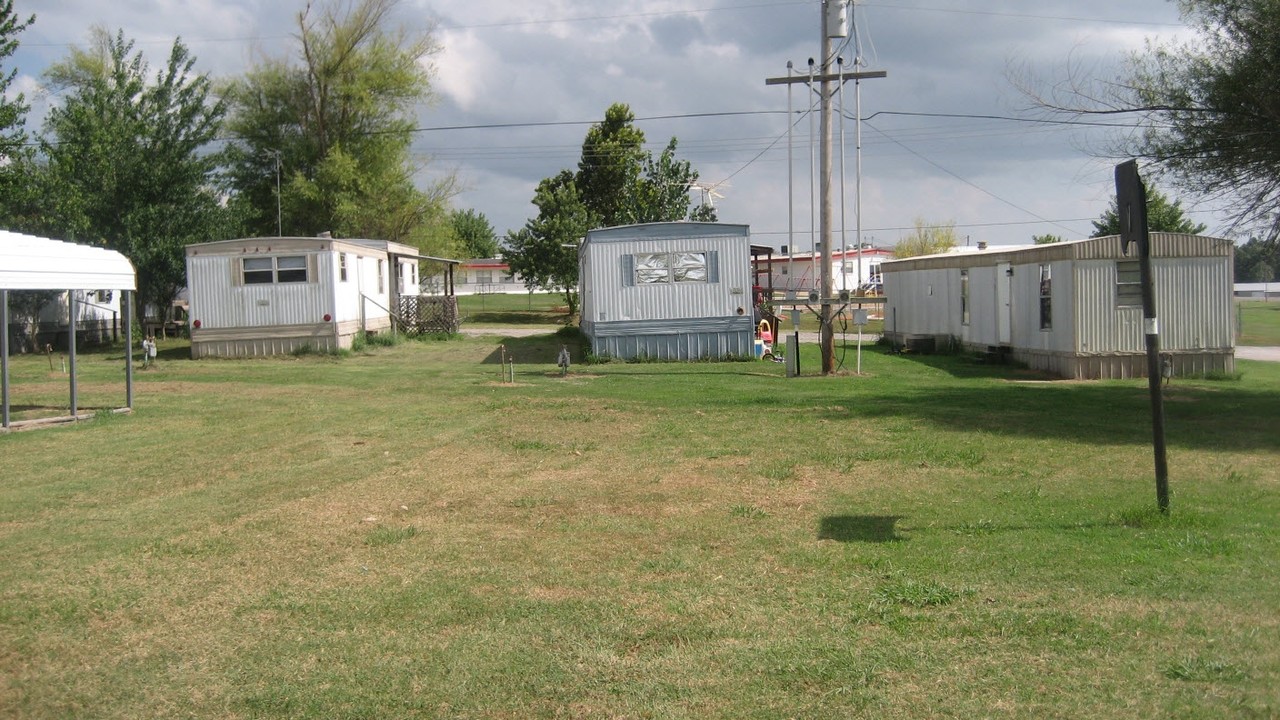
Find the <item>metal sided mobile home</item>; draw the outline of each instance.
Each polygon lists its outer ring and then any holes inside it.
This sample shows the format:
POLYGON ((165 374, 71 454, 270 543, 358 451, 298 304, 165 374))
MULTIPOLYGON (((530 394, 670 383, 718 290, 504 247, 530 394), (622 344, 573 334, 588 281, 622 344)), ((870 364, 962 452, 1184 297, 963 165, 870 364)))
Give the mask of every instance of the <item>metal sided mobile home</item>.
POLYGON ((401 292, 417 294, 418 254, 415 248, 387 241, 334 239, 327 237, 287 237, 228 240, 187 246, 186 253, 192 357, 216 356, 239 357, 289 353, 308 347, 319 352, 350 348, 356 334, 390 329, 391 313, 401 292))
POLYGON ((675 222, 614 227, 589 231, 579 252, 582 329, 596 355, 626 359, 686 360, 750 355, 753 351, 754 332, 749 229, 744 225, 711 223, 675 222))
MULTIPOLYGON (((939 254, 886 262, 882 265, 887 301, 884 330, 889 340, 908 347, 921 340, 1006 356, 1032 367, 1071 379, 1145 377, 1146 362, 1139 264, 1135 249, 1123 254, 1117 235, 1091 239, 1034 246, 991 247, 979 252, 939 254)), ((1234 333, 1232 300, 1233 246, 1230 240, 1185 234, 1151 233, 1152 261, 1160 348, 1176 375, 1234 371, 1234 333)))
POLYGON ((48 343, 59 349, 65 349, 71 301, 74 294, 75 320, 78 340, 88 344, 106 343, 118 341, 122 334, 121 293, 111 289, 93 290, 68 290, 63 292, 40 309, 37 321, 38 343, 43 344, 48 343))

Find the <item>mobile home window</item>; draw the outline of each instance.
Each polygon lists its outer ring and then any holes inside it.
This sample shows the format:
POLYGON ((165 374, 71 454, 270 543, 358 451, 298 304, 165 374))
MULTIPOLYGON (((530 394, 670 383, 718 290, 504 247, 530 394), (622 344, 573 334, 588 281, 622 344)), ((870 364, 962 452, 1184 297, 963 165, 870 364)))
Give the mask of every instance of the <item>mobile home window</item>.
POLYGON ((673 253, 673 282, 706 282, 708 279, 706 254, 701 252, 673 253))
POLYGON ((276 258, 276 278, 278 283, 307 283, 307 265, 305 256, 286 256, 276 258))
POLYGON ((348 282, 347 263, 347 253, 338 253, 339 267, 339 280, 342 282, 348 282))
POLYGON ((1141 273, 1139 260, 1121 260, 1116 262, 1117 294, 1117 307, 1142 307, 1141 273))
POLYGON ((280 256, 278 257, 250 257, 242 259, 242 274, 244 284, 301 283, 308 282, 307 260, 305 256, 280 256))
POLYGON ((380 294, 385 292, 384 267, 385 261, 381 259, 377 259, 377 292, 380 294))
POLYGON ((708 254, 704 252, 678 252, 674 253, 643 253, 633 255, 635 285, 645 285, 694 282, 708 282, 710 278, 708 270, 708 254))
POLYGON ((966 325, 970 324, 969 291, 969 275, 967 269, 960 269, 960 300, 962 315, 962 324, 966 325))
POLYGON ((1052 326, 1051 303, 1051 266, 1047 265, 1040 265, 1040 282, 1039 287, 1040 305, 1040 330, 1049 330, 1052 326))
POLYGON ((652 253, 648 254, 638 254, 634 256, 635 264, 635 282, 639 285, 668 283, 670 279, 670 255, 666 253, 652 253))
POLYGON ((245 284, 270 284, 274 282, 274 259, 270 257, 257 257, 242 259, 243 279, 245 284))

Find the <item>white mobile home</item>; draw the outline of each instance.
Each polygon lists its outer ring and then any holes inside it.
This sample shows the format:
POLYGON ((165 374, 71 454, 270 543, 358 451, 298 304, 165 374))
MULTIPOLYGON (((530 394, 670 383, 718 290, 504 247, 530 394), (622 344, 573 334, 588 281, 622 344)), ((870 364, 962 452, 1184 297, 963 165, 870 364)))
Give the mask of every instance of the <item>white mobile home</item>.
POLYGON ((597 355, 628 359, 637 357, 671 360, 748 356, 753 352, 754 326, 749 229, 744 225, 686 222, 669 222, 605 228, 589 232, 579 251, 582 329, 597 355))
MULTIPOLYGON (((885 334, 892 342, 909 345, 921 339, 939 343, 955 343, 969 350, 1006 355, 1033 368, 1070 378, 1142 377, 1146 374, 1145 340, 1137 248, 1124 255, 1117 235, 1093 239, 1014 248, 993 246, 978 252, 932 255, 882 263, 886 296, 885 334)), ((1232 300, 1233 244, 1223 238, 1152 232, 1151 244, 1160 350, 1178 374, 1234 371, 1234 334, 1232 300)))
MULTIPOLYGON (((893 258, 893 251, 884 248, 864 247, 860 253, 855 249, 832 249, 830 276, 833 280, 833 289, 837 292, 844 290, 852 292, 881 287, 880 263, 893 258)), ((767 259, 759 261, 761 271, 769 276, 771 287, 780 290, 806 291, 821 287, 821 252, 807 252, 788 255, 785 249, 778 255, 772 255, 767 259)))
POLYGON ((48 343, 58 348, 65 348, 72 295, 74 295, 75 320, 78 340, 88 344, 96 344, 118 341, 122 333, 121 292, 111 289, 94 290, 66 290, 41 308, 38 314, 36 331, 41 345, 48 343))
POLYGON ((349 348, 358 332, 377 332, 391 328, 391 312, 401 294, 418 295, 418 254, 416 248, 388 241, 348 239, 340 240, 322 236, 237 239, 191 245, 186 250, 192 356, 257 356, 287 353, 307 347, 321 351, 349 348))

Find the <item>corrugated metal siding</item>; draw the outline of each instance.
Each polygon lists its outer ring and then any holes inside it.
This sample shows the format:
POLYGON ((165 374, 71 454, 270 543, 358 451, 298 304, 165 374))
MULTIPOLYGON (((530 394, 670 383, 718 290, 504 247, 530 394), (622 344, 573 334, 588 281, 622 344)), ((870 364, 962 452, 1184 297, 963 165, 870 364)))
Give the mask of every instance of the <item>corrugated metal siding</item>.
MULTIPOLYGON (((1206 236, 1159 232, 1151 233, 1151 256, 1157 258, 1229 257, 1233 251, 1233 243, 1229 240, 1206 236)), ((1121 250, 1119 236, 1107 236, 1073 244, 1075 248, 1075 258, 1080 260, 1137 258, 1136 248, 1130 247, 1127 257, 1121 250)))
MULTIPOLYGON (((1007 248, 993 246, 985 250, 973 252, 959 252, 887 261, 881 267, 883 273, 907 272, 915 270, 988 266, 1000 263, 1023 264, 1035 264, 1074 260, 1115 259, 1125 258, 1118 235, 1033 246, 1018 246, 1007 248)), ((1157 232, 1151 234, 1152 258, 1199 257, 1230 257, 1234 246, 1231 240, 1206 236, 1157 232)), ((1130 248, 1129 257, 1136 257, 1134 248, 1130 248)))
POLYGON ((645 358, 659 360, 690 360, 723 358, 729 356, 746 357, 752 354, 754 338, 751 330, 741 331, 707 332, 693 332, 649 334, 598 335, 593 338, 593 352, 602 356, 625 359, 645 358))
POLYGON ((691 238, 679 240, 639 240, 595 246, 589 249, 584 268, 588 274, 584 283, 584 312, 589 312, 593 322, 638 320, 678 319, 736 315, 739 308, 749 314, 752 308, 751 301, 749 245, 745 237, 691 238), (627 286, 623 284, 623 257, 640 253, 683 252, 717 252, 719 267, 719 282, 699 282, 627 286))
POLYGON ((1230 263, 1222 258, 1188 258, 1170 261, 1158 261, 1154 262, 1157 317, 1160 324, 1160 344, 1162 349, 1175 350, 1196 350, 1234 348, 1233 306, 1230 263))
POLYGON ((1051 321, 1049 329, 1041 329, 1040 304, 1040 273, 1041 263, 1013 266, 1011 305, 1012 318, 1011 339, 1014 347, 1047 352, 1072 351, 1075 345, 1072 261, 1060 260, 1045 263, 1050 269, 1051 284, 1050 307, 1051 321))
POLYGON ((959 269, 935 269, 906 273, 885 274, 886 308, 885 326, 887 331, 913 335, 961 336, 959 269))
MULTIPOLYGON (((1230 259, 1225 256, 1201 258, 1154 259, 1153 268, 1161 349, 1173 351, 1234 348, 1234 332, 1232 312, 1230 259)), ((1145 353, 1141 307, 1118 308, 1116 304, 1116 260, 1095 260, 1077 262, 1076 273, 1079 292, 1075 305, 1078 318, 1079 351, 1085 353, 1145 353)))
POLYGON ((305 283, 237 285, 232 279, 238 276, 240 256, 201 255, 188 258, 188 280, 191 317, 207 328, 253 327, 271 325, 294 325, 318 322, 331 308, 327 290, 328 284, 319 280, 305 283))

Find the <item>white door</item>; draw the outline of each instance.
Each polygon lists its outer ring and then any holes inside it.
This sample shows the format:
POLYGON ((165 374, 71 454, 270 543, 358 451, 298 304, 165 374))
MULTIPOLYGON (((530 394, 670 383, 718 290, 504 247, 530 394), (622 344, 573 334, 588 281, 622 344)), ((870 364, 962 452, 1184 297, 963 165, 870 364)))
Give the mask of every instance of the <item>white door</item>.
POLYGON ((996 309, 998 340, 999 345, 1011 345, 1012 311, 1012 289, 1013 279, 1011 266, 1007 263, 1002 263, 997 266, 996 291, 996 309))

